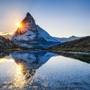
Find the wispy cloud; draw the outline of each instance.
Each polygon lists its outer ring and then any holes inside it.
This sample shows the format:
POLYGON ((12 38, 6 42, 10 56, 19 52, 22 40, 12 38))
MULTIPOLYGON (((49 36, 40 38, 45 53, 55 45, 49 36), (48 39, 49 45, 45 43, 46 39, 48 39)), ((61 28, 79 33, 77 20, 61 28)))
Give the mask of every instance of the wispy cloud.
POLYGON ((12 33, 4 32, 0 32, 0 35, 12 35, 14 33, 10 32, 12 33))

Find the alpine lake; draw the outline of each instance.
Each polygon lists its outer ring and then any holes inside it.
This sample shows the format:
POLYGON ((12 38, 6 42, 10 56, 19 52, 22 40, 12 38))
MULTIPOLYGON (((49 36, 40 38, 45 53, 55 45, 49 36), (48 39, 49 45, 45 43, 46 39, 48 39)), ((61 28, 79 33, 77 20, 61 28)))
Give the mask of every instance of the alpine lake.
POLYGON ((80 54, 76 53, 58 52, 55 51, 51 52, 43 50, 18 50, 14 51, 6 50, 1 50, 0 53, 0 90, 90 90, 90 54, 80 54))

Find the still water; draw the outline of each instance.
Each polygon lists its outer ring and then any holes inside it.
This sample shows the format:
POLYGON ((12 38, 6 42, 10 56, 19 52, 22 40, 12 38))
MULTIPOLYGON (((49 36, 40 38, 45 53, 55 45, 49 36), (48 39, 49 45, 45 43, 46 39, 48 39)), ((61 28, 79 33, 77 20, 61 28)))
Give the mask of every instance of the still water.
POLYGON ((40 50, 21 50, 19 51, 0 51, 0 90, 37 90, 90 90, 90 55, 76 54, 71 54, 60 52, 62 53, 54 53, 46 51, 40 50))

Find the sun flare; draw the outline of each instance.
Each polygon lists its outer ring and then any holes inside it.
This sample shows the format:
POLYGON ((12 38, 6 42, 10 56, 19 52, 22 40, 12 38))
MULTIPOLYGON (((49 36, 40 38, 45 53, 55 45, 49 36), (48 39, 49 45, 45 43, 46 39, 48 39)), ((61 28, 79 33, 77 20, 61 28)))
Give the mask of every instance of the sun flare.
POLYGON ((20 64, 18 67, 19 72, 21 69, 20 64))
POLYGON ((19 23, 16 25, 19 27, 23 26, 19 23))

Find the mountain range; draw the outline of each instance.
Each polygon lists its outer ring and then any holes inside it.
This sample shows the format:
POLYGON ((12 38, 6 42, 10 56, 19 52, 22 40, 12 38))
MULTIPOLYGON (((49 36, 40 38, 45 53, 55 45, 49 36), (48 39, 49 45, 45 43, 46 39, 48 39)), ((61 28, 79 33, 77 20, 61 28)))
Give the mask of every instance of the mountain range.
POLYGON ((75 40, 80 38, 82 37, 77 37, 73 35, 72 36, 68 38, 62 37, 64 38, 53 37, 62 43, 69 41, 75 40))
POLYGON ((1 49, 10 48, 20 47, 20 48, 24 47, 25 48, 37 48, 46 49, 44 48, 48 49, 53 50, 51 49, 58 50, 74 51, 83 51, 87 52, 90 51, 90 36, 84 37, 80 37, 72 36, 68 38, 62 38, 54 37, 50 36, 47 32, 36 24, 34 19, 31 15, 30 13, 27 13, 25 18, 24 18, 20 24, 21 24, 21 26, 17 28, 17 29, 14 33, 13 35, 9 34, 4 35, 0 36, 0 47, 1 49), (10 39, 7 39, 8 38, 10 39))
MULTIPOLYGON (((56 39, 60 42, 63 43, 69 41, 70 41, 81 38, 82 37, 78 37, 73 35, 69 37, 68 38, 64 37, 59 38, 61 37, 53 37, 56 39)), ((13 35, 12 34, 9 34, 5 35, 0 35, 10 40, 12 39, 13 35)))

